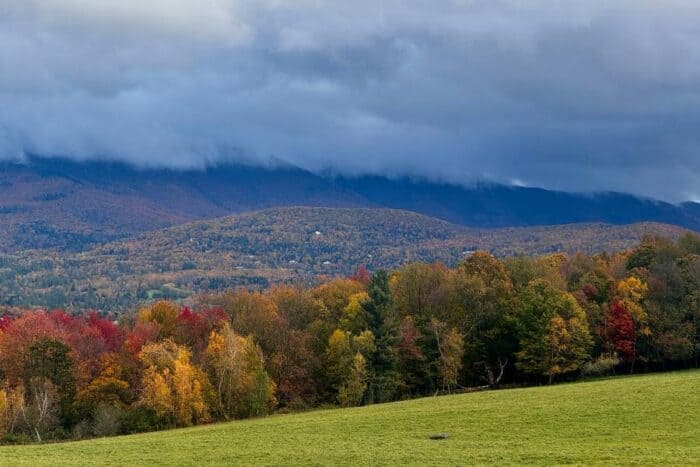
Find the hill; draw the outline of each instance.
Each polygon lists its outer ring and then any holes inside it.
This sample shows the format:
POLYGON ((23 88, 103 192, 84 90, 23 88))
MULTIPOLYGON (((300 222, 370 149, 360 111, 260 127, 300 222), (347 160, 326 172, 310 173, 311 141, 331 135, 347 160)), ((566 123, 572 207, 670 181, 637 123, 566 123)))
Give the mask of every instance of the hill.
POLYGON ((625 224, 648 221, 672 224, 700 231, 700 205, 693 203, 675 205, 618 193, 574 194, 539 189, 486 184, 467 187, 410 179, 393 179, 369 176, 353 178, 319 175, 293 167, 256 167, 233 165, 197 170, 137 169, 123 164, 102 162, 77 162, 60 159, 33 158, 26 164, 0 163, 0 251, 8 252, 39 248, 80 251, 95 245, 177 224, 273 207, 295 206, 338 207, 379 207, 409 210, 464 226, 488 228, 599 222, 614 224, 625 224))
POLYGON ((325 410, 186 429, 72 443, 0 448, 0 459, 7 465, 274 465, 410 465, 521 464, 695 465, 700 462, 700 414, 696 409, 700 404, 700 371, 694 371, 608 379, 593 382, 487 392, 424 399, 350 409, 325 410), (449 433, 449 439, 435 441, 428 439, 434 433, 449 433))
POLYGON ((318 275, 351 275, 359 264, 373 269, 397 267, 408 262, 442 262, 451 266, 473 250, 486 250, 498 256, 581 251, 591 253, 627 249, 648 233, 676 239, 686 230, 677 227, 651 223, 617 226, 601 224, 577 224, 556 226, 494 229, 472 229, 407 211, 359 208, 297 208, 272 209, 181 225, 144 234, 133 239, 108 243, 80 253, 35 250, 0 256, 0 304, 22 306, 64 307, 70 310, 96 309, 118 311, 132 308, 142 301, 155 298, 184 298, 194 293, 240 286, 262 287, 274 282, 311 281, 318 275))

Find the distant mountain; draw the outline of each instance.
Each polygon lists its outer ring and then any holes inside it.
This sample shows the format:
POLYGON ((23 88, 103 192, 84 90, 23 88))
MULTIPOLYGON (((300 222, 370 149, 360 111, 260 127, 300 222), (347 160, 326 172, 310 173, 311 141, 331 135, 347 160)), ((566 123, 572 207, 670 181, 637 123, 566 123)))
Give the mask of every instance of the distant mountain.
POLYGON ((482 184, 471 188, 403 178, 397 180, 380 177, 343 178, 318 175, 293 167, 262 168, 232 165, 198 171, 180 171, 163 169, 139 170, 123 164, 100 162, 77 162, 61 159, 32 158, 27 164, 0 163, 0 251, 15 251, 32 248, 51 248, 79 251, 93 245, 191 221, 279 206, 359 207, 380 207, 409 210, 470 227, 512 227, 587 222, 600 222, 616 224, 650 221, 672 224, 700 231, 700 205, 693 203, 677 205, 616 193, 581 195, 539 189, 482 184))
POLYGON ((113 242, 79 253, 31 250, 9 255, 0 255, 0 304, 49 307, 58 306, 76 310, 93 308, 114 311, 123 311, 135 307, 142 301, 159 297, 182 298, 198 292, 214 291, 237 286, 259 287, 278 282, 312 282, 319 275, 349 275, 361 264, 373 269, 393 268, 412 261, 441 262, 452 265, 476 249, 489 251, 499 256, 584 251, 590 253, 621 250, 633 246, 643 235, 652 234, 675 238, 687 231, 679 227, 650 223, 621 226, 590 224, 492 229, 473 229, 407 211, 373 208, 275 208, 225 218, 195 222, 147 233, 133 239, 113 242))
POLYGON ((375 204, 392 208, 409 210, 440 218, 463 225, 475 227, 505 227, 564 224, 586 222, 600 222, 620 225, 638 222, 651 221, 677 225, 694 230, 700 230, 700 204, 690 202, 677 205, 615 192, 581 194, 552 191, 543 189, 487 184, 480 184, 473 188, 417 181, 408 179, 392 180, 380 177, 362 177, 355 179, 341 179, 338 184, 345 189, 358 193, 375 204))

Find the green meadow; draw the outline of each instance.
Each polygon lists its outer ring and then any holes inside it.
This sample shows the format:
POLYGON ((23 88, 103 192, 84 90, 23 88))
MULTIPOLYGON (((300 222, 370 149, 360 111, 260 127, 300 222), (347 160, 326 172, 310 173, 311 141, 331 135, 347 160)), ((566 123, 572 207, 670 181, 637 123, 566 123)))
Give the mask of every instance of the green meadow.
POLYGON ((445 396, 349 409, 323 410, 152 433, 57 444, 0 447, 0 464, 10 466, 111 465, 412 465, 531 464, 587 464, 700 465, 700 370, 614 378, 586 382, 445 396), (448 439, 431 440, 430 435, 448 432, 448 439))

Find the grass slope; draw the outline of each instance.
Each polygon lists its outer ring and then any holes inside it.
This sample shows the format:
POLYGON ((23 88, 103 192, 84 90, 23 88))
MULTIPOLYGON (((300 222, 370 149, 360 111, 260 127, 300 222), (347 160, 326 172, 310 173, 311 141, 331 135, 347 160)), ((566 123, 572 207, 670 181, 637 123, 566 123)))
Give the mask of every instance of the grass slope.
POLYGON ((201 465, 205 464, 288 465, 392 465, 543 464, 591 464, 698 465, 700 461, 700 370, 683 372, 618 378, 593 382, 477 393, 419 400, 351 409, 326 410, 163 432, 62 444, 0 448, 0 462, 4 465, 201 465), (442 432, 452 434, 448 440, 430 441, 429 435, 442 432))

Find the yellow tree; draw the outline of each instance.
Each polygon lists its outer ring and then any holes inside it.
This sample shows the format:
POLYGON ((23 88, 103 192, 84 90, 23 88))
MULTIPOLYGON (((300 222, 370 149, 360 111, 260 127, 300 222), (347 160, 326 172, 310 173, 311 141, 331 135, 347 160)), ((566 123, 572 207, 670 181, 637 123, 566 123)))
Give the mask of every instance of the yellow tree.
POLYGON ((141 405, 146 407, 152 409, 159 418, 165 418, 172 417, 175 411, 175 405, 173 392, 171 386, 172 377, 169 368, 164 368, 159 370, 157 366, 150 366, 143 372, 143 386, 140 401, 141 405))
POLYGON ((648 290, 647 285, 640 279, 634 276, 618 281, 616 287, 616 299, 632 316, 641 333, 645 335, 650 335, 651 331, 647 326, 647 314, 641 303, 645 296, 648 290))
POLYGON ((9 387, 4 389, 0 389, 0 437, 4 436, 8 433, 13 433, 17 422, 21 414, 25 409, 24 389, 21 385, 13 388, 9 387))
POLYGON ((178 426, 187 426, 209 420, 209 412, 207 402, 207 392, 211 390, 211 386, 205 373, 191 363, 191 353, 186 347, 175 344, 170 338, 162 342, 148 344, 144 346, 139 355, 140 360, 146 367, 143 373, 140 403, 144 406, 150 408, 161 418, 178 426))
POLYGON ((342 316, 340 320, 340 327, 345 330, 355 333, 360 331, 366 328, 366 321, 363 308, 362 303, 368 299, 368 294, 365 292, 359 292, 350 296, 349 302, 343 310, 342 316))
POLYGON ((329 338, 326 353, 327 373, 329 377, 331 387, 337 392, 338 401, 344 406, 351 406, 358 405, 362 400, 367 387, 368 378, 367 363, 367 357, 372 355, 376 350, 375 338, 371 331, 364 331, 355 337, 349 332, 336 329, 329 338))
POLYGON ((349 332, 336 329, 328 339, 328 346, 326 352, 326 361, 327 365, 326 369, 332 386, 338 390, 343 383, 347 375, 348 370, 352 364, 353 354, 351 343, 351 335, 349 332))
POLYGON ((367 384, 368 378, 365 359, 361 353, 357 352, 353 358, 349 373, 339 388, 338 400, 343 407, 350 407, 359 405, 362 401, 365 392, 367 388, 367 384))
POLYGON ((0 389, 0 437, 4 437, 8 430, 9 424, 9 402, 8 398, 7 393, 4 389, 0 389))
POLYGON ((160 337, 163 338, 172 337, 176 327, 179 310, 176 304, 169 301, 162 300, 156 302, 149 306, 141 309, 138 314, 139 319, 144 322, 148 322, 157 323, 160 327, 160 337))
POLYGON ((255 343, 252 336, 242 337, 235 332, 226 323, 220 332, 215 331, 211 333, 205 355, 207 366, 215 388, 218 410, 225 418, 243 417, 260 415, 266 413, 276 402, 274 395, 276 387, 274 382, 265 370, 263 352, 255 343))
POLYGON ((194 366, 190 364, 190 359, 189 352, 180 352, 177 359, 174 361, 173 384, 175 399, 175 409, 176 419, 182 424, 186 425, 200 421, 208 418, 208 412, 204 397, 203 381, 206 377, 201 371, 194 366))

